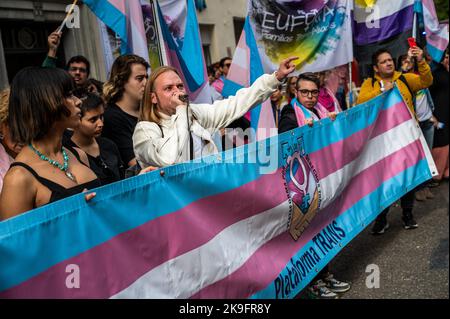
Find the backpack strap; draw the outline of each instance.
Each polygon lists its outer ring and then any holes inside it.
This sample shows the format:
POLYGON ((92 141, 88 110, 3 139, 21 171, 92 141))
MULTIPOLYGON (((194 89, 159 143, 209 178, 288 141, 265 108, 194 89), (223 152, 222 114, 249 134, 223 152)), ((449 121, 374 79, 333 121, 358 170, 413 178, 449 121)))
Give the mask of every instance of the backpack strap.
MULTIPOLYGON (((402 73, 398 79, 399 80, 404 83, 412 97, 414 100, 415 95, 412 90, 403 74, 402 73)), ((377 80, 373 77, 371 78, 372 80, 372 88, 373 86, 376 81, 377 80)))
POLYGON ((413 99, 415 98, 415 95, 409 85, 406 79, 402 73, 399 78, 399 80, 405 84, 407 88, 413 99))

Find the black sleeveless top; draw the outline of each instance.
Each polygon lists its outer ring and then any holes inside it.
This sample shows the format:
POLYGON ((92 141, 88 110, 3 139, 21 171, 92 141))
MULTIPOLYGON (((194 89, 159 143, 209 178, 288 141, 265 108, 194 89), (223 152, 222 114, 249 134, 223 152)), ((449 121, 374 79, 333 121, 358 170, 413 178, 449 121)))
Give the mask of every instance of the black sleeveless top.
POLYGON ((15 166, 19 166, 24 168, 30 172, 40 183, 46 187, 51 191, 51 195, 49 203, 57 201, 73 195, 81 193, 86 187, 87 190, 102 186, 99 179, 95 179, 86 183, 74 186, 70 188, 66 188, 52 181, 42 177, 36 173, 36 171, 26 164, 21 162, 15 162, 11 164, 10 168, 15 166))

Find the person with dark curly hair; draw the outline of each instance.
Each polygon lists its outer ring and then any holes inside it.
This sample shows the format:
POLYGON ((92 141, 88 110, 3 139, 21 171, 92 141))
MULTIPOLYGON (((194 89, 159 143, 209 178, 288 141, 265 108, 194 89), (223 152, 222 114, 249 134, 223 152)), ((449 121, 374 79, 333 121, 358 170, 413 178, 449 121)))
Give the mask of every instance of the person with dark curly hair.
POLYGON ((103 85, 103 92, 107 107, 104 116, 104 121, 103 136, 113 141, 117 146, 121 155, 122 159, 126 166, 131 167, 137 164, 134 153, 132 138, 135 127, 138 121, 140 103, 143 97, 146 83, 147 83, 149 64, 140 56, 130 54, 128 55, 119 56, 114 62, 111 71, 109 80, 103 85))

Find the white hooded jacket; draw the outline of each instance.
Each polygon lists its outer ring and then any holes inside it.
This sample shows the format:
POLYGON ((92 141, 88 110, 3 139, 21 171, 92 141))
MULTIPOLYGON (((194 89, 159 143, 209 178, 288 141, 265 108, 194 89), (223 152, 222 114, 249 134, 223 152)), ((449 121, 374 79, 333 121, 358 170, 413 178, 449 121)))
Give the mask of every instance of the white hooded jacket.
POLYGON ((188 117, 190 121, 190 132, 203 140, 202 157, 218 153, 218 149, 211 136, 217 131, 226 127, 235 120, 241 117, 250 109, 266 100, 276 89, 280 83, 274 73, 262 75, 254 82, 252 86, 238 90, 235 95, 223 100, 216 101, 212 104, 190 104, 189 109, 189 115, 187 114, 185 105, 178 106, 174 115, 170 116, 160 113, 162 119, 160 125, 156 123, 147 121, 141 121, 137 123, 133 136, 133 145, 136 158, 142 169, 149 166, 164 167, 189 160, 189 150, 188 117))

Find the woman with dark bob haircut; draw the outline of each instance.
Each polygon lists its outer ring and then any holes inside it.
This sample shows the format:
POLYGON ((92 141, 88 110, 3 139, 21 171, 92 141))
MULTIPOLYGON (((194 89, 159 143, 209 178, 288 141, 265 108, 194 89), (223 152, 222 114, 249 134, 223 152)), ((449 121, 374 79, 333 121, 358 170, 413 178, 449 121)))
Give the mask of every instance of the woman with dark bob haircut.
MULTIPOLYGON (((88 166, 78 161, 72 153, 62 146, 62 139, 64 130, 78 126, 81 112, 80 107, 81 101, 72 94, 75 87, 71 76, 64 70, 53 68, 30 67, 22 70, 14 77, 10 91, 9 117, 8 122, 12 139, 25 145, 14 161, 4 179, 3 189, 0 198, 0 219, 6 219, 57 200, 100 186, 100 182, 88 166)), ((80 153, 82 162, 88 163, 86 155, 80 150, 76 150, 80 153)), ((96 193, 86 194, 86 200, 90 200, 96 193)))

